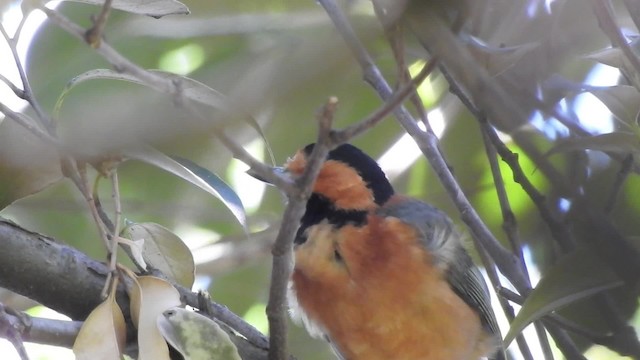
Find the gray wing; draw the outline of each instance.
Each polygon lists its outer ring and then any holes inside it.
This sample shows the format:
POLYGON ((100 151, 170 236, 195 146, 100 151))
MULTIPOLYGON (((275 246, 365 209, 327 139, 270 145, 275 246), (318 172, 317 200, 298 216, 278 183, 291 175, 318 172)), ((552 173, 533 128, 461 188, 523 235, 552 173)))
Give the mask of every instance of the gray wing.
POLYGON ((458 265, 449 267, 446 273, 448 281, 455 293, 461 298, 473 309, 479 314, 482 325, 489 333, 501 337, 500 330, 492 308, 490 302, 490 296, 484 279, 479 271, 474 265, 470 257, 463 248, 460 248, 458 257, 458 265))

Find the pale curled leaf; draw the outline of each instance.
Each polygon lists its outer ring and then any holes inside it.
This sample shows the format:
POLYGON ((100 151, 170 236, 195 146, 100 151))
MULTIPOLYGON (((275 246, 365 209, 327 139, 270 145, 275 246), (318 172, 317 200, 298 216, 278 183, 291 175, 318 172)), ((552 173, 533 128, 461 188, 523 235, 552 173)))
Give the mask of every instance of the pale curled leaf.
POLYGON ((131 304, 131 313, 134 324, 138 330, 139 360, 170 360, 168 347, 157 327, 157 317, 161 315, 165 310, 181 305, 179 292, 170 284, 160 278, 149 276, 144 276, 136 278, 130 294, 131 304))
MULTIPOLYGON (((112 8, 135 14, 150 16, 157 18, 168 15, 186 15, 190 13, 186 5, 176 0, 113 0, 112 4, 112 8)), ((67 1, 71 1, 102 6, 105 0, 64 0, 67 1)))
POLYGON ((598 256, 588 249, 579 249, 563 258, 544 275, 536 287, 529 295, 522 306, 515 319, 511 322, 509 331, 505 337, 505 347, 529 324, 550 313, 574 302, 602 291, 622 285, 623 283, 607 265, 602 262, 598 256))
MULTIPOLYGON (((586 56, 586 58, 614 67, 620 70, 636 89, 640 90, 640 74, 635 69, 634 65, 629 60, 629 59, 620 48, 614 47, 612 48, 606 48, 593 53, 586 56)), ((637 54, 640 54, 640 42, 638 38, 629 43, 630 48, 637 54)))
POLYGON ((640 110, 640 92, 634 87, 626 85, 620 85, 601 88, 593 89, 589 91, 600 100, 611 112, 614 116, 626 124, 631 125, 635 123, 636 116, 640 110))
POLYGON ((223 202, 239 222, 246 230, 246 214, 242 203, 238 195, 234 192, 232 188, 222 181, 219 177, 205 169, 189 161, 181 160, 184 164, 150 147, 146 147, 133 150, 129 150, 126 154, 129 158, 144 162, 169 172, 195 185, 216 197, 223 202))
POLYGON ((143 240, 143 245, 141 251, 142 258, 145 263, 159 270, 171 280, 187 288, 191 288, 195 279, 195 266, 192 254, 190 250, 179 237, 167 229, 158 224, 152 223, 129 224, 123 231, 131 240, 136 241, 143 240))
POLYGON ((619 48, 604 48, 606 49, 599 50, 590 54, 586 55, 586 58, 596 61, 600 63, 614 67, 619 69, 623 67, 623 63, 624 55, 619 48))
POLYGON ((126 338, 126 327, 124 317, 115 299, 113 290, 108 298, 92 311, 83 324, 79 333, 74 343, 73 350, 77 360, 119 360, 124 349, 126 338))
POLYGON ((157 320, 160 331, 166 340, 183 356, 185 360, 241 360, 236 348, 226 332, 224 332, 216 322, 200 314, 180 308, 174 308, 164 312, 157 320))

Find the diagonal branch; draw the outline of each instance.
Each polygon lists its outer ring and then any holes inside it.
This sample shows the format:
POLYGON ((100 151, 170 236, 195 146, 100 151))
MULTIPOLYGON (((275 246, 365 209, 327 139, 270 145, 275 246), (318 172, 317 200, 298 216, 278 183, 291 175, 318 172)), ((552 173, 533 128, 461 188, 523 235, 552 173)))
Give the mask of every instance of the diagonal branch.
POLYGON ((299 226, 300 220, 304 213, 307 200, 311 194, 313 185, 323 163, 330 149, 330 137, 333 117, 337 104, 337 98, 330 98, 318 115, 319 135, 304 172, 296 182, 297 192, 289 195, 289 202, 285 210, 279 232, 272 250, 273 260, 269 298, 266 311, 269 322, 270 344, 269 360, 284 360, 288 357, 287 342, 287 302, 286 295, 288 282, 290 278, 294 237, 299 226))
MULTIPOLYGON (((83 253, 71 247, 62 244, 49 237, 27 230, 8 220, 0 218, 0 242, 3 246, 0 256, 0 286, 30 298, 75 320, 83 320, 101 301, 100 294, 109 270, 105 264, 92 259, 83 253)), ((210 302, 215 318, 228 326, 235 332, 229 335, 236 344, 243 359, 266 359, 266 337, 220 304, 210 302)), ((129 302, 124 285, 120 285, 116 298, 124 314, 129 314, 129 302)), ((187 289, 179 288, 182 297, 187 305, 197 308, 199 305, 196 294, 187 289)))

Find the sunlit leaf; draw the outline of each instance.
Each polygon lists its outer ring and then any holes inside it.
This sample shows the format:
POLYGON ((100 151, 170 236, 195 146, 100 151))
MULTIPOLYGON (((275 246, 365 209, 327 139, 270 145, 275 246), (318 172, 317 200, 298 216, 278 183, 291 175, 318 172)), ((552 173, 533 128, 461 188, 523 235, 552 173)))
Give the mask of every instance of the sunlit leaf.
POLYGON ((640 138, 634 134, 621 132, 610 133, 586 137, 579 137, 566 139, 560 142, 548 151, 547 155, 551 155, 556 153, 589 149, 623 154, 636 153, 640 150, 640 138))
POLYGON ((0 210, 16 200, 40 191, 63 178, 60 168, 60 162, 57 151, 54 146, 47 144, 11 119, 4 119, 0 124, 0 210))
MULTIPOLYGON (((174 0, 113 0, 112 4, 112 8, 136 14, 149 16, 157 18, 168 15, 185 15, 190 13, 188 8, 181 2, 174 0)), ((97 5, 102 6, 105 0, 63 0, 66 1, 70 1, 97 5)))
POLYGON ((136 241, 143 240, 141 255, 145 263, 159 270, 170 279, 187 288, 191 288, 195 278, 195 266, 192 254, 190 250, 179 237, 167 229, 158 224, 152 223, 129 224, 123 231, 131 240, 136 241))
POLYGON ((552 312, 572 303, 602 291, 622 285, 623 283, 608 266, 603 263, 598 256, 588 249, 579 249, 563 258, 544 275, 534 290, 530 293, 516 317, 511 323, 509 331, 505 338, 505 347, 529 324, 552 312))
MULTIPOLYGON (((640 90, 640 74, 636 71, 634 66, 620 48, 614 47, 616 48, 607 48, 587 55, 586 58, 614 67, 620 70, 636 89, 640 90)), ((632 49, 636 49, 637 54, 640 43, 637 39, 629 44, 632 49)))
POLYGON ((241 360, 236 347, 230 339, 227 333, 223 331, 216 322, 200 314, 180 308, 174 308, 164 312, 157 320, 160 331, 166 340, 183 356, 185 360, 241 360))
POLYGON ((619 48, 606 48, 592 53, 586 56, 587 59, 590 59, 606 65, 608 65, 619 69, 623 67, 623 63, 624 55, 619 48))
POLYGON ((130 158, 144 162, 162 169, 171 173, 195 185, 213 195, 222 201, 233 214, 242 226, 246 228, 246 213, 243 205, 238 195, 230 187, 214 174, 203 168, 191 162, 186 161, 182 158, 179 162, 168 156, 150 147, 146 147, 128 151, 126 155, 130 158), (184 160, 185 164, 180 163, 184 160), (186 166, 187 162, 189 166, 186 166))
POLYGON ((620 85, 603 88, 593 89, 589 91, 600 100, 611 112, 617 118, 625 123, 630 125, 635 123, 636 116, 640 108, 640 92, 634 87, 626 85, 620 85))
POLYGON ((168 347, 157 327, 157 317, 162 314, 165 310, 181 305, 179 292, 170 284, 160 278, 149 276, 143 276, 136 279, 130 293, 132 319, 138 330, 139 360, 170 360, 168 347))
POLYGON ((124 317, 118 305, 115 300, 114 291, 112 291, 105 301, 100 304, 92 311, 83 324, 79 333, 74 343, 73 350, 77 360, 117 360, 121 359, 121 353, 124 349, 126 338, 126 327, 124 317))

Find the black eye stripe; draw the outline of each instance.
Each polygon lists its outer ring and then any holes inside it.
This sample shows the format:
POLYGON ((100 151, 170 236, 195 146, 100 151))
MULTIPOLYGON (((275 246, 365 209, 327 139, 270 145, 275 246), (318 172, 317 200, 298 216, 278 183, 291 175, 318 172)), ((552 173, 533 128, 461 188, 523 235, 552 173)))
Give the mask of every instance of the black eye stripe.
POLYGON ((313 192, 307 203, 306 211, 303 217, 295 239, 295 244, 300 244, 306 242, 306 236, 305 231, 311 226, 318 224, 326 219, 332 225, 336 227, 341 227, 347 224, 352 224, 356 226, 362 226, 366 224, 367 216, 367 211, 361 210, 349 210, 337 209, 330 200, 323 196, 313 192))

